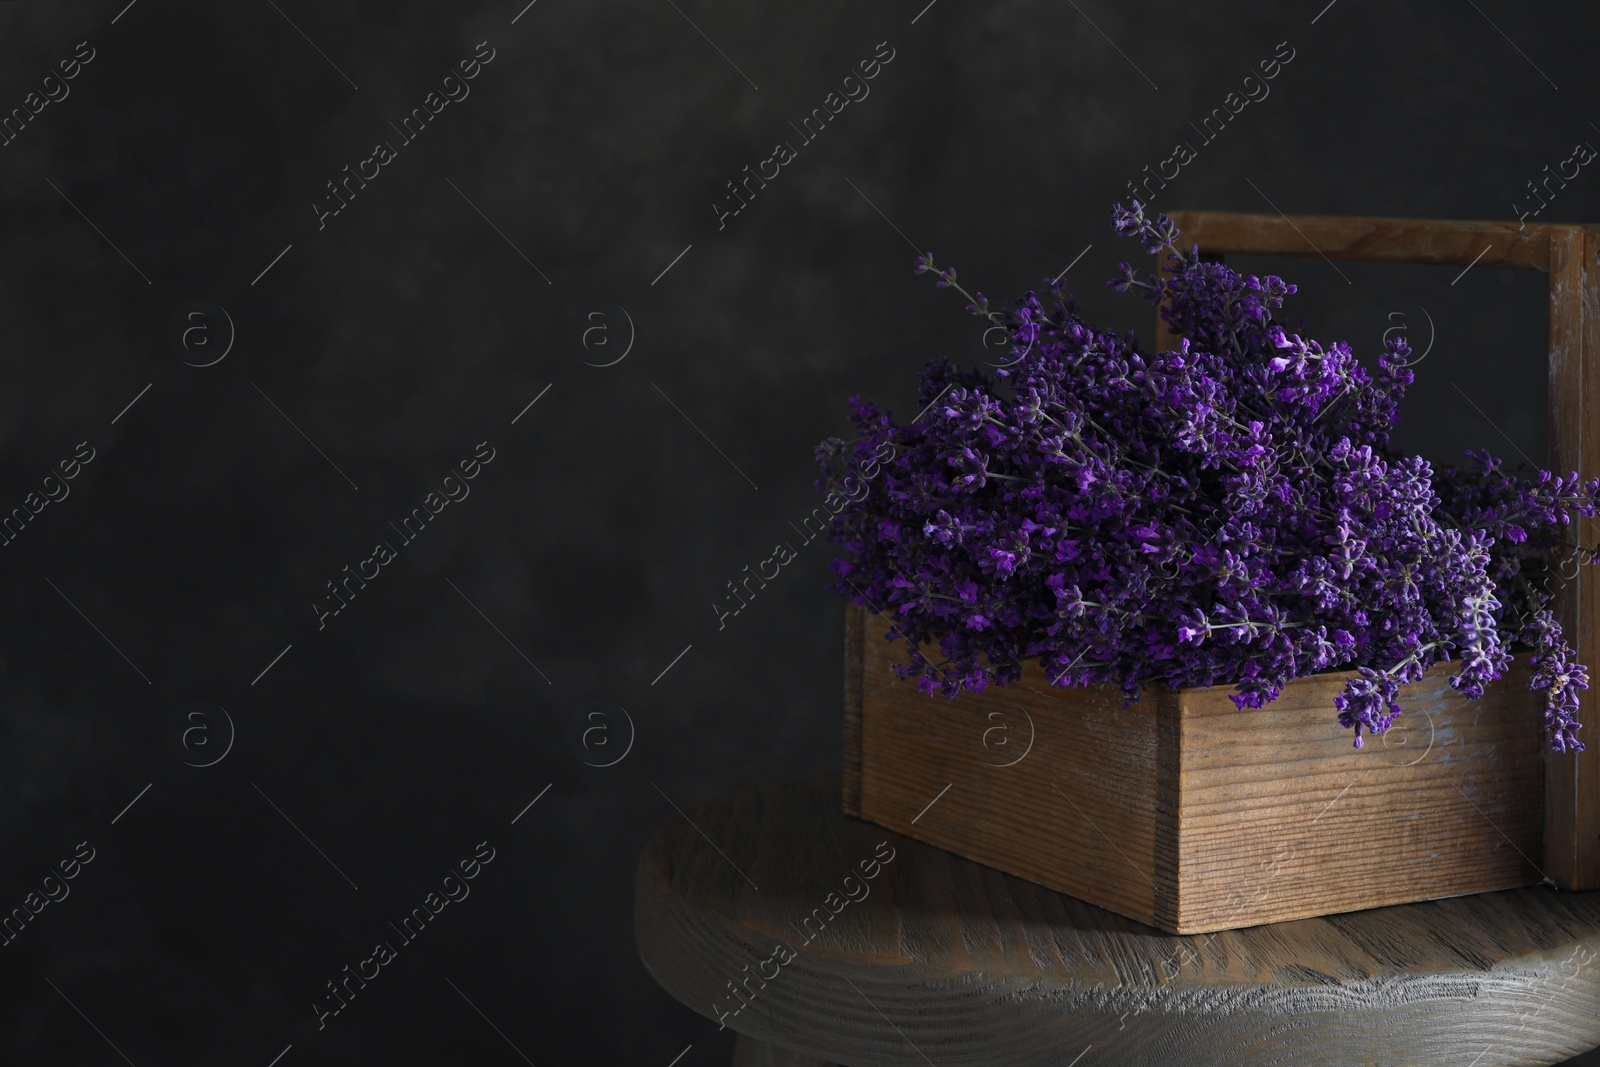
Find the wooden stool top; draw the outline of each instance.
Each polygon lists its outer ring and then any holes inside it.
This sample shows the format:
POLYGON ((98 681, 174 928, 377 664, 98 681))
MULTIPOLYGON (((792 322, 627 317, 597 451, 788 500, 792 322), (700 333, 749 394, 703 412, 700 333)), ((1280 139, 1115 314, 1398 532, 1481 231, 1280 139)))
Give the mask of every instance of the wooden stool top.
POLYGON ((1199 1067, 1206 1064, 1460 1065, 1556 1064, 1600 1043, 1600 892, 1568 893, 1542 886, 1196 936, 1171 935, 842 814, 837 776, 744 791, 700 805, 661 827, 647 843, 637 870, 635 932, 642 961, 663 988, 693 1009, 762 1042, 843 1064, 1092 1067, 1102 1064, 1199 1067))

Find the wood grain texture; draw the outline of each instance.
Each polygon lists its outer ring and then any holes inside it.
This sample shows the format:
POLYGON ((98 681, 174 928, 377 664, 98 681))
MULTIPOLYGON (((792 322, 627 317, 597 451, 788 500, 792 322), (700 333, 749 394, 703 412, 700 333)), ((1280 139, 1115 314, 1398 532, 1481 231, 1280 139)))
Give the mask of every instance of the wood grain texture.
MULTIPOLYGON (((1584 479, 1600 476, 1600 345, 1600 281, 1593 257, 1600 252, 1600 230, 1572 226, 1551 227, 1550 240, 1551 295, 1550 300, 1549 421, 1551 464, 1558 472, 1577 470, 1584 479)), ((1589 727, 1579 732, 1588 747, 1583 753, 1548 755, 1546 822, 1548 870, 1556 884, 1571 889, 1600 889, 1600 747, 1589 727)), ((1580 661, 1600 671, 1600 571, 1586 566, 1560 592, 1554 609, 1566 635, 1574 644, 1580 661)), ((1592 725, 1600 708, 1600 695, 1592 690, 1581 695, 1580 721, 1592 725)), ((1594 520, 1580 520, 1577 539, 1593 547, 1600 540, 1594 520)))
POLYGON ((1472 263, 1481 268, 1550 269, 1550 232, 1561 227, 1554 224, 1520 224, 1507 222, 1320 216, 1291 216, 1204 211, 1174 211, 1168 216, 1180 229, 1183 247, 1198 245, 1203 252, 1282 255, 1312 258, 1322 255, 1332 259, 1448 265, 1472 263))
MULTIPOLYGON (((1600 432, 1594 429, 1600 410, 1600 227, 1559 224, 1292 216, 1200 211, 1170 212, 1186 244, 1198 244, 1203 255, 1246 253, 1357 260, 1486 266, 1544 270, 1551 274, 1549 385, 1550 466, 1559 472, 1578 471, 1583 478, 1600 477, 1600 432)), ((1570 889, 1600 889, 1600 743, 1593 739, 1583 754, 1547 754, 1545 838, 1546 874, 1559 886, 1570 889)), ((1581 661, 1600 671, 1600 572, 1588 567, 1558 597, 1556 612, 1581 661)), ((1600 689, 1583 694, 1579 721, 1600 719, 1600 689)), ((1600 543, 1600 524, 1588 519, 1579 524, 1588 545, 1600 543)), ((1174 347, 1174 337, 1157 318, 1157 350, 1174 347)))
MULTIPOLYGON (((1573 757, 1575 782, 1570 808, 1573 825, 1571 833, 1558 838, 1558 848, 1571 848, 1574 859, 1572 876, 1557 884, 1569 889, 1600 889, 1600 736, 1600 724, 1591 727, 1586 750, 1573 757)), ((1583 458, 1579 470, 1583 478, 1600 477, 1600 227, 1585 226, 1582 282, 1583 405, 1588 417, 1583 458)), ((1595 664, 1593 677, 1600 678, 1600 569, 1585 567, 1582 577, 1583 614, 1576 638, 1585 664, 1595 664)), ((1600 689, 1582 694, 1581 721, 1600 723, 1600 689)), ((1600 520, 1588 519, 1579 524, 1587 545, 1600 548, 1600 520)))
POLYGON ((1171 691, 1151 686, 1139 702, 1126 707, 1116 687, 1057 688, 1031 663, 1019 683, 950 699, 924 695, 892 674, 905 646, 883 640, 888 622, 868 615, 863 626, 860 767, 846 772, 847 811, 897 831, 1175 933, 1197 933, 1531 884, 1543 880, 1544 765, 1541 747, 1542 695, 1526 690, 1527 667, 1519 662, 1479 701, 1468 701, 1446 685, 1447 664, 1400 692, 1405 714, 1392 731, 1355 750, 1332 705, 1348 674, 1332 673, 1292 681, 1275 703, 1242 713, 1226 698, 1231 688, 1171 691))
POLYGON ((894 1067, 1053 1067, 1139 1064, 1145 1067, 1282 1067, 1288 1065, 1416 1067, 1556 1064, 1600 1042, 1600 893, 1562 893, 1542 886, 1198 936, 1171 935, 840 813, 837 777, 744 791, 700 805, 660 828, 645 847, 637 872, 635 930, 641 961, 660 984, 690 1008, 715 1019, 732 999, 726 987, 784 942, 794 956, 726 1025, 744 1035, 832 1063, 894 1067), (882 847, 894 850, 860 899, 850 902, 808 943, 793 928, 882 847))
MULTIPOLYGON (((1156 842, 1157 724, 1153 702, 1124 709, 1121 693, 1108 688, 1066 690, 1050 685, 1035 667, 1017 684, 951 699, 924 695, 892 674, 892 664, 905 658, 905 644, 882 640, 888 626, 880 616, 866 617, 862 658, 863 728, 859 814, 869 820, 1150 923, 1157 922, 1156 842)), ((1176 884, 1167 885, 1165 896, 1175 896, 1176 884)))
POLYGON ((1543 695, 1527 691, 1528 667, 1518 662, 1477 701, 1468 700, 1447 686, 1451 665, 1436 665, 1421 683, 1401 688, 1402 716, 1386 735, 1371 738, 1359 752, 1334 716, 1333 701, 1349 674, 1331 672, 1293 681, 1275 703, 1241 713, 1227 698, 1228 687, 1179 691, 1176 833, 1180 878, 1174 912, 1180 933, 1275 921, 1534 884, 1541 880, 1544 798, 1542 735, 1543 695))

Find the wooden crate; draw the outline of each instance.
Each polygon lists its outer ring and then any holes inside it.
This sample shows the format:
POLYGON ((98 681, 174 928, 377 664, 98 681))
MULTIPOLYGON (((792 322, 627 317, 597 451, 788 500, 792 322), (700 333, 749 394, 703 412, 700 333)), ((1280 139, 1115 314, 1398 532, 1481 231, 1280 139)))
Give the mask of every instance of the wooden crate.
MULTIPOLYGON (((1545 272, 1550 281, 1548 380, 1549 466, 1559 472, 1577 471, 1583 479, 1600 477, 1600 227, 1574 224, 1250 214, 1181 210, 1170 214, 1185 242, 1220 260, 1230 253, 1459 266, 1465 269, 1519 269, 1545 272)), ((1579 660, 1593 670, 1597 686, 1582 694, 1579 714, 1586 750, 1580 753, 1546 752, 1545 871, 1554 885, 1567 890, 1600 890, 1600 567, 1584 567, 1561 591, 1554 610, 1579 660)), ((1574 527, 1580 541, 1591 546, 1600 541, 1600 521, 1582 518, 1574 527)), ((1174 346, 1158 321, 1158 348, 1174 346)))
POLYGON ((1543 696, 1525 690, 1526 668, 1520 662, 1480 700, 1470 702, 1445 685, 1446 666, 1401 691, 1404 714, 1390 730, 1356 751, 1331 704, 1347 675, 1330 673, 1294 681, 1265 709, 1240 712, 1226 699, 1228 688, 1152 690, 1128 708, 1116 687, 1055 688, 1033 664, 1020 683, 954 699, 924 695, 890 669, 906 658, 905 645, 883 641, 887 621, 851 605, 847 621, 845 808, 846 812, 1173 933, 1194 934, 1542 882, 1544 813, 1543 696))
MULTIPOLYGON (((1468 703, 1443 685, 1444 667, 1405 693, 1406 715, 1388 735, 1355 752, 1329 710, 1340 675, 1298 680, 1267 710, 1236 714, 1223 691, 1155 692, 1126 710, 1115 693, 1051 688, 1035 670, 1018 686, 951 701, 921 696, 886 673, 893 647, 864 635, 862 616, 852 609, 846 676, 845 810, 1171 931, 1197 932, 1546 881, 1566 890, 1600 890, 1600 683, 1581 697, 1584 753, 1547 752, 1541 739, 1542 696, 1525 691, 1526 667, 1519 664, 1482 700, 1468 703), (1011 767, 1017 748, 1030 735, 1034 748, 1011 767)), ((1411 263, 1544 271, 1550 278, 1549 465, 1600 478, 1600 229, 1577 224, 1302 216, 1180 211, 1171 213, 1185 243, 1218 260, 1236 254, 1411 263)), ((1600 567, 1584 567, 1559 593, 1555 610, 1580 659, 1600 677, 1600 567)), ((1574 530, 1585 545, 1600 543, 1600 522, 1584 518, 1574 530)), ((1175 343, 1158 320, 1158 349, 1175 343)))

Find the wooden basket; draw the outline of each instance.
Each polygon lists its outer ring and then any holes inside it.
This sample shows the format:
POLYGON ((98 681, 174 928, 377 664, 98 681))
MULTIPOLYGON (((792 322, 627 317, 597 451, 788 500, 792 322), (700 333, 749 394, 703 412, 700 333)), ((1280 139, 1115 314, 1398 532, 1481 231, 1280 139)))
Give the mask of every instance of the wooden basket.
POLYGON ((923 695, 890 668, 907 657, 904 643, 883 641, 888 621, 852 606, 848 622, 845 811, 1172 933, 1197 933, 1539 883, 1543 877, 1543 694, 1526 691, 1526 667, 1518 663, 1478 701, 1468 701, 1446 685, 1447 665, 1437 665, 1421 683, 1401 688, 1402 715, 1393 728, 1356 751, 1331 702, 1349 675, 1329 673, 1296 680, 1267 708, 1241 712, 1226 698, 1231 688, 1151 690, 1128 708, 1118 687, 1056 688, 1031 664, 1021 682, 951 699, 923 695))
MULTIPOLYGON (((844 807, 846 812, 1174 933, 1197 933, 1550 881, 1565 889, 1600 889, 1600 690, 1584 694, 1580 715, 1588 748, 1579 754, 1543 751, 1543 695, 1526 691, 1526 666, 1520 662, 1480 700, 1467 701, 1445 685, 1446 665, 1402 691, 1403 718, 1360 751, 1336 720, 1331 701, 1347 676, 1335 673, 1296 680, 1265 709, 1241 713, 1226 699, 1228 688, 1151 692, 1128 709, 1116 688, 1054 688, 1035 667, 1019 684, 949 700, 923 696, 889 671, 905 650, 880 639, 888 624, 852 606, 847 627, 844 807)), ((1583 414, 1600 411, 1600 227, 1180 212, 1172 214, 1185 239, 1210 256, 1239 253, 1543 270, 1551 274, 1550 435, 1552 468, 1600 477, 1600 429, 1585 426, 1583 414)), ((1600 568, 1584 567, 1555 605, 1580 660, 1600 672, 1600 568)), ((1582 521, 1580 540, 1600 542, 1595 520, 1582 521)))

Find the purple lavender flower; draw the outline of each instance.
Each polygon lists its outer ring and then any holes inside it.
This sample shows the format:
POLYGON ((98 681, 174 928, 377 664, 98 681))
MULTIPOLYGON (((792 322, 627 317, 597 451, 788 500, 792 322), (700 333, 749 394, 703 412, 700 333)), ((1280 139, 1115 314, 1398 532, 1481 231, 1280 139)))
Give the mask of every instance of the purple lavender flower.
POLYGON ((1395 452, 1388 441, 1412 373, 1404 340, 1390 341, 1369 375, 1344 342, 1329 345, 1289 332, 1273 315, 1296 289, 1276 276, 1247 276, 1179 249, 1176 227, 1136 203, 1113 212, 1113 228, 1168 261, 1161 271, 1141 276, 1125 263, 1112 286, 1157 302, 1180 347, 1156 354, 1080 318, 1074 299, 1058 288, 1027 293, 1003 314, 924 254, 915 265, 967 299, 967 310, 1009 328, 1012 352, 993 374, 932 361, 922 373, 917 419, 901 426, 870 401, 851 400, 857 439, 818 446, 824 492, 891 441, 896 453, 881 475, 884 490, 849 504, 831 520, 838 591, 894 614, 893 634, 911 653, 900 674, 948 696, 1018 679, 1024 661, 1037 660, 1055 685, 1116 682, 1132 700, 1146 682, 1170 686, 1232 685, 1239 708, 1261 708, 1293 678, 1328 669, 1353 672, 1333 708, 1359 745, 1399 715, 1398 691, 1438 662, 1452 663, 1451 685, 1472 698, 1505 672, 1513 641, 1532 646, 1533 688, 1547 693, 1546 730, 1556 750, 1578 749, 1576 711, 1587 678, 1549 609, 1554 564, 1595 555, 1570 541, 1573 517, 1600 513, 1600 483, 1544 472, 1519 479, 1487 453, 1468 453, 1468 468, 1435 471, 1424 459, 1395 452), (937 659, 915 651, 924 642, 938 646, 937 659))

